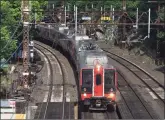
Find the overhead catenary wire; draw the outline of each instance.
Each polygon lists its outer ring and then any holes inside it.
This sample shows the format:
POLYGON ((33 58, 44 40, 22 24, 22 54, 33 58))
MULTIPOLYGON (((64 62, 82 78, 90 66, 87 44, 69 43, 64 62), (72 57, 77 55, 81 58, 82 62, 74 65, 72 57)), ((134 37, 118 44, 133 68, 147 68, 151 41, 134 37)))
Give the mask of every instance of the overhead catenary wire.
POLYGON ((0 67, 1 69, 8 61, 9 63, 9 61, 17 51, 21 46, 23 42, 21 42, 21 43, 17 48, 6 61, 3 63, 2 64, 0 67))
MULTIPOLYGON (((12 40, 17 39, 23 32, 23 30, 17 35, 19 36, 17 36, 10 40, 12 40)), ((2 52, 6 49, 5 48, 0 51, 2 52)))
MULTIPOLYGON (((17 48, 6 61, 0 65, 0 69, 1 68, 8 62, 9 62, 9 61, 18 50, 21 46, 23 42, 23 40, 17 48)), ((18 38, 23 32, 23 31, 17 36, 18 38)), ((30 27, 31 29, 31 26, 30 27)))

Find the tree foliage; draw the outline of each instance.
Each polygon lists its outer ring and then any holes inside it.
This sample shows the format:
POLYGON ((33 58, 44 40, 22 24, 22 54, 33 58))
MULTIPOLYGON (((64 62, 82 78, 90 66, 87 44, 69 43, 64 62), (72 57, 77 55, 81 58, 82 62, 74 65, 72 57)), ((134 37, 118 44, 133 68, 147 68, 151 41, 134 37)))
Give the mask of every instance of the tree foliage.
POLYGON ((18 6, 17 6, 16 2, 2 1, 1 2, 1 11, 2 15, 1 20, 1 26, 0 30, 1 34, 0 47, 0 59, 5 58, 7 58, 12 52, 13 51, 16 49, 16 43, 17 41, 13 39, 13 40, 10 39, 13 33, 15 28, 18 23, 18 22, 17 18, 18 19, 20 15, 18 6), (4 47, 8 42, 9 40, 10 42, 4 49, 4 47))
POLYGON ((44 12, 40 12, 43 11, 45 9, 48 3, 47 1, 43 0, 34 0, 36 1, 31 1, 31 12, 32 10, 31 15, 31 20, 34 20, 35 18, 35 12, 36 14, 36 21, 40 21, 44 16, 43 17, 44 12))
MULTIPOLYGON (((0 42, 0 59, 4 58, 8 58, 11 54, 13 52, 16 50, 17 46, 18 39, 22 40, 22 35, 21 38, 17 38, 18 34, 22 31, 22 24, 23 23, 19 24, 19 28, 16 30, 17 27, 19 22, 21 22, 21 1, 19 0, 11 0, 9 1, 5 0, 4 2, 4 0, 0 2, 1 6, 1 11, 0 9, 1 16, 1 20, 0 31, 1 35, 0 42), (12 37, 12 36, 15 31, 15 35, 12 37)), ((40 11, 44 9, 47 4, 47 1, 43 0, 34 0, 36 1, 31 1, 31 6, 32 10, 40 11)), ((40 12, 38 13, 37 14, 37 20, 38 20, 42 19, 43 15, 44 14, 40 12)), ((31 21, 35 18, 31 17, 30 21, 31 21)), ((30 16, 34 15, 31 12, 30 16)))

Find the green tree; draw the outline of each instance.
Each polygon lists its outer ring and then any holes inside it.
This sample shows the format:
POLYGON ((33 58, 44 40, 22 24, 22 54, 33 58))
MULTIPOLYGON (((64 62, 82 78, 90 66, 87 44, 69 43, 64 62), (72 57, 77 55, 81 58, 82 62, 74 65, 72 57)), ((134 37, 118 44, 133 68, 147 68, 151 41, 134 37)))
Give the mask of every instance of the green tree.
MULTIPOLYGON (((16 45, 18 40, 22 40, 22 36, 21 35, 18 39, 17 36, 21 34, 22 28, 22 23, 18 25, 19 24, 17 23, 22 22, 21 19, 21 1, 15 0, 6 1, 8 0, 4 1, 2 1, 0 2, 1 6, 1 20, 0 31, 1 35, 0 44, 0 59, 4 58, 8 58, 11 54, 11 53, 15 51, 17 47, 17 45, 16 45), (15 34, 11 39, 11 37, 13 34, 14 32, 15 34), (17 27, 17 25, 18 27, 18 29, 16 29, 17 27)), ((37 1, 31 1, 31 6, 32 10, 41 11, 44 9, 47 4, 47 1, 43 0, 39 0, 37 1)), ((43 18, 43 14, 42 12, 38 12, 36 17, 38 21, 43 18)), ((34 18, 35 17, 31 17, 30 21, 32 21, 34 18)), ((34 16, 32 12, 31 12, 30 16, 34 16)))
POLYGON ((41 11, 45 11, 44 10, 46 7, 48 3, 48 1, 42 0, 34 0, 36 1, 31 1, 31 12, 32 10, 31 15, 31 20, 34 20, 35 16, 36 13, 36 21, 41 21, 41 18, 42 20, 44 16, 44 12, 41 11))
POLYGON ((1 1, 1 11, 2 15, 1 20, 2 23, 1 24, 0 33, 1 31, 0 49, 1 50, 0 53, 0 59, 5 58, 7 58, 16 48, 16 42, 17 42, 16 40, 12 40, 10 39, 14 31, 14 27, 15 28, 17 23, 18 23, 17 17, 19 14, 19 9, 14 8, 16 4, 15 5, 15 1, 14 4, 12 4, 8 1, 1 1), (9 44, 6 46, 4 45, 9 44))

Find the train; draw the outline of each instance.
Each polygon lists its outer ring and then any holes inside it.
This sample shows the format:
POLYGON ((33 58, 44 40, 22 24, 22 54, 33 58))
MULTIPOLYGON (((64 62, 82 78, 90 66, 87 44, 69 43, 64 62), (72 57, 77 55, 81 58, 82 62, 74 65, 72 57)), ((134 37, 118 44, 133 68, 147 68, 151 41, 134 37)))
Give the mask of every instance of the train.
POLYGON ((73 36, 75 35, 68 33, 71 31, 66 27, 62 26, 61 28, 57 29, 53 27, 47 27, 42 25, 38 25, 37 27, 39 36, 47 40, 54 42, 63 48, 64 51, 68 53, 71 57, 71 59, 74 63, 78 74, 79 86, 80 100, 81 108, 84 110, 91 110, 89 111, 98 110, 103 110, 105 111, 113 107, 113 110, 116 110, 116 102, 117 82, 117 71, 115 67, 109 63, 108 57, 107 56, 103 50, 96 44, 94 39, 89 38, 87 35, 83 35, 77 34, 77 36, 73 36))

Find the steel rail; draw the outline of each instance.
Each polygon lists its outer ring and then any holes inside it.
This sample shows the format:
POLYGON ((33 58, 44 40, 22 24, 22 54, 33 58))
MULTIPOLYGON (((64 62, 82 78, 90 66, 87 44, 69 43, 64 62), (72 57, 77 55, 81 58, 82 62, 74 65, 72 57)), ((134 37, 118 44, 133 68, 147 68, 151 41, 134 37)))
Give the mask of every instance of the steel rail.
MULTIPOLYGON (((144 103, 143 102, 134 89, 129 83, 126 79, 124 75, 123 75, 121 71, 118 71, 119 74, 122 78, 127 84, 128 86, 131 90, 136 96, 143 106, 147 112, 150 116, 150 117, 154 119, 152 115, 148 110, 144 103)), ((132 116, 134 117, 132 112, 130 108, 129 107, 129 106, 126 101, 123 95, 120 93, 126 104, 128 108, 131 113, 132 116)), ((157 119, 159 118, 154 118, 157 119)), ((134 119, 136 119, 135 117, 134 119)), ((141 118, 140 117, 140 119, 141 119, 141 118)))
MULTIPOLYGON (((47 100, 45 109, 44 118, 45 119, 46 118, 46 114, 49 102, 50 102, 52 94, 53 82, 53 70, 50 59, 49 58, 45 53, 45 52, 41 50, 42 49, 36 46, 34 47, 44 54, 48 61, 48 62, 50 69, 50 78, 49 91, 47 100)), ((40 47, 42 47, 41 45, 40 47)), ((42 109, 42 108, 41 107, 41 109, 42 109)), ((40 110, 40 112, 41 112, 41 111, 40 110)), ((39 115, 40 115, 40 114, 39 113, 39 115)))
POLYGON ((105 50, 103 50, 109 54, 112 54, 107 56, 113 59, 125 67, 129 70, 138 78, 139 78, 139 80, 145 84, 159 99, 164 103, 165 103, 164 99, 161 98, 152 88, 149 84, 146 84, 148 83, 144 81, 143 78, 142 78, 139 76, 132 70, 127 66, 120 61, 111 56, 112 55, 118 57, 120 59, 125 61, 134 67, 138 69, 144 73, 146 74, 144 75, 146 75, 152 80, 154 80, 152 81, 156 83, 154 84, 156 84, 164 90, 165 90, 165 87, 158 82, 157 80, 144 70, 138 66, 128 60, 125 59, 109 51, 105 50))
MULTIPOLYGON (((59 64, 62 74, 62 78, 63 82, 62 86, 64 87, 63 90, 63 100, 62 113, 62 118, 60 119, 64 119, 65 114, 65 110, 66 96, 65 83, 65 77, 63 76, 65 76, 62 64, 59 59, 55 54, 55 53, 51 51, 51 50, 40 44, 36 42, 34 43, 36 44, 43 47, 44 48, 52 54, 56 59, 59 64)), ((53 86, 53 82, 51 85, 53 86)))

